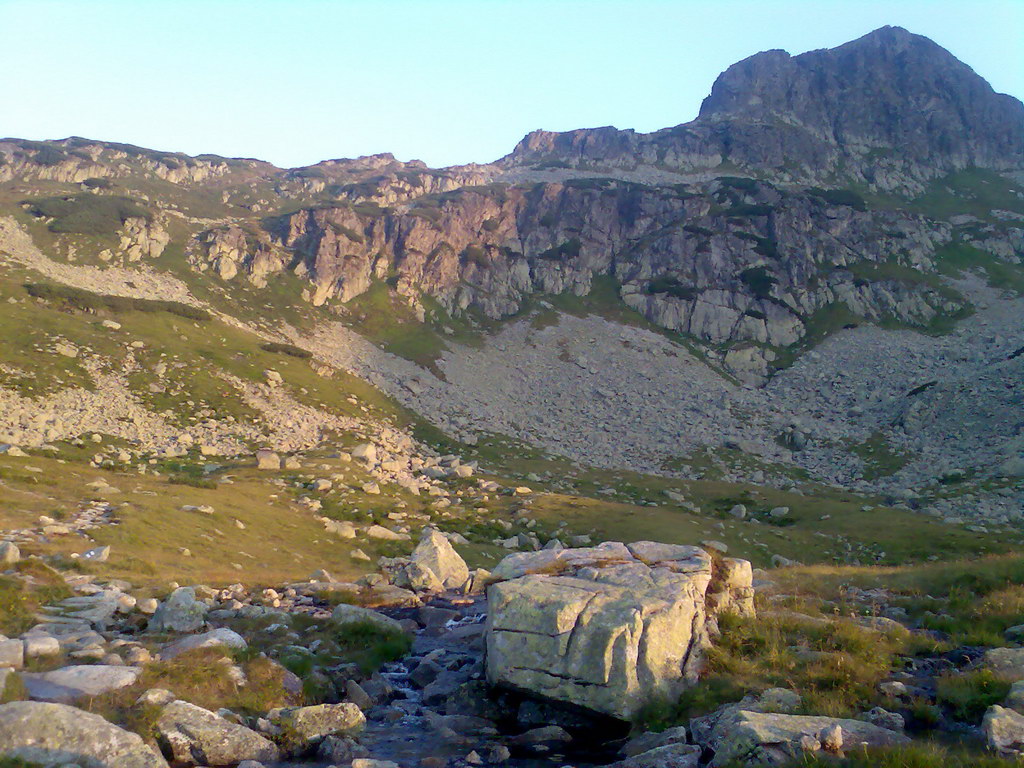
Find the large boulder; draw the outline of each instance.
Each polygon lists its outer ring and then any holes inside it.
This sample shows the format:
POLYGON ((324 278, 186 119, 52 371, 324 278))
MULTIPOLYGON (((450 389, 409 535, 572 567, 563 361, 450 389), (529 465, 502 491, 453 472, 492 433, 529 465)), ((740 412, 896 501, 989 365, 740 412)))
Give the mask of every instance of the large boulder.
POLYGON ((187 633, 194 632, 202 626, 205 620, 207 609, 205 604, 197 600, 195 590, 191 587, 179 587, 159 606, 149 622, 148 627, 151 631, 160 632, 172 632, 187 633))
POLYGON ((751 585, 740 581, 751 569, 739 567, 723 568, 703 548, 645 542, 629 544, 609 542, 593 548, 553 550, 514 554, 504 559, 491 575, 499 581, 488 588, 489 612, 486 625, 488 682, 579 706, 628 721, 648 702, 675 697, 697 679, 708 638, 706 626, 709 616, 709 586, 721 605, 747 614, 753 611, 751 585))
POLYGON ((997 705, 993 705, 987 710, 983 720, 982 727, 989 747, 998 754, 1005 757, 1010 756, 1019 756, 1024 754, 1024 716, 1011 709, 997 705))
POLYGON ((356 624, 370 624, 382 630, 390 632, 404 632, 402 625, 398 621, 379 612, 365 607, 342 603, 333 608, 331 619, 334 624, 341 626, 356 624))
POLYGON ((346 703, 275 709, 267 713, 267 719, 281 730, 282 740, 291 751, 301 753, 312 750, 327 736, 353 736, 361 732, 365 725, 366 719, 359 707, 353 703, 346 703))
POLYGON ((911 740, 903 734, 858 720, 757 712, 742 710, 731 710, 719 718, 709 733, 701 738, 699 728, 694 729, 695 740, 703 747, 715 753, 709 767, 740 765, 775 765, 784 764, 800 756, 805 748, 802 740, 821 741, 822 746, 836 745, 846 751, 859 751, 865 748, 887 747, 907 743, 911 740))
POLYGON ((455 590, 460 589, 466 584, 470 576, 468 567, 463 559, 455 550, 448 539, 439 530, 432 528, 425 528, 418 544, 411 556, 411 564, 430 572, 445 589, 455 590))
POLYGON ((138 666, 98 665, 72 665, 41 673, 23 673, 22 678, 29 695, 32 699, 44 701, 70 703, 86 697, 92 697, 133 684, 137 680, 142 670, 138 666))
POLYGON ((645 751, 612 764, 607 768, 699 768, 701 759, 702 751, 699 746, 679 743, 672 743, 645 751))
POLYGON ((248 645, 242 636, 230 629, 222 627, 207 632, 182 638, 162 648, 159 655, 162 660, 170 660, 183 653, 203 648, 220 647, 229 650, 244 650, 248 645))
POLYGON ((84 768, 168 768, 165 759, 144 743, 141 737, 107 722, 104 718, 64 704, 21 701, 0 705, 0 757, 23 760, 31 764, 54 765, 76 764, 84 768))
POLYGON ((244 760, 268 761, 272 762, 279 759, 279 750, 274 744, 258 733, 244 726, 233 723, 212 712, 184 701, 173 701, 164 707, 156 723, 158 741, 174 762, 188 765, 233 766, 244 760))
POLYGON ((1012 682, 1024 680, 1024 648, 1001 647, 987 650, 981 661, 982 666, 993 671, 998 676, 1012 682))

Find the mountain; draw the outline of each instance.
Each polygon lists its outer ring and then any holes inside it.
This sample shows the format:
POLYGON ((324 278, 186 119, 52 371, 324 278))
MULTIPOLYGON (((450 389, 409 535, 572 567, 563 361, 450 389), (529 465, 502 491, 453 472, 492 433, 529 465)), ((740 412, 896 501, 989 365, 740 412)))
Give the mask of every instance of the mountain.
POLYGON ((933 41, 897 27, 885 27, 839 47, 792 56, 780 50, 761 52, 730 67, 717 78, 695 121, 646 135, 606 128, 557 134, 540 131, 529 134, 503 162, 509 165, 564 163, 576 168, 591 165, 664 168, 686 172, 712 171, 726 164, 745 174, 767 175, 774 180, 827 184, 861 183, 886 191, 920 192, 927 181, 950 172, 972 167, 997 170, 1020 169, 1024 161, 1024 106, 1011 96, 995 93, 985 80, 933 41))
MULTIPOLYGON (((844 443, 880 430, 913 444, 924 472, 987 460, 1000 464, 1013 454, 1014 421, 969 418, 976 406, 940 381, 905 411, 900 396, 935 379, 934 356, 950 354, 948 339, 982 323, 999 328, 994 345, 968 338, 970 365, 956 376, 988 382, 983 366, 996 363, 1014 338, 1004 314, 992 320, 984 289, 1021 291, 1024 242, 1024 106, 994 91, 968 67, 928 39, 889 26, 837 48, 792 56, 780 51, 761 52, 731 67, 717 79, 694 122, 646 135, 609 128, 528 135, 511 154, 495 163, 436 169, 383 154, 284 170, 259 160, 178 154, 80 138, 51 142, 0 140, 0 246, 18 263, 103 293, 135 290, 123 270, 146 272, 166 296, 251 324, 277 343, 327 344, 350 368, 465 440, 488 430, 514 434, 592 462, 657 469, 672 456, 724 438, 710 427, 688 431, 671 427, 671 408, 693 407, 675 399, 698 381, 763 416, 759 426, 727 420, 713 404, 702 403, 693 418, 727 429, 729 442, 756 443, 763 455, 795 462, 835 482, 864 482, 844 443), (527 404, 514 397, 501 409, 494 387, 467 368, 472 346, 502 335, 528 318, 557 311, 594 314, 662 335, 682 359, 699 361, 684 374, 656 365, 654 378, 682 375, 678 391, 661 389, 664 410, 618 413, 601 408, 575 415, 586 438, 564 433, 557 415, 514 415, 527 404), (895 371, 883 357, 867 367, 893 380, 891 404, 865 403, 870 376, 846 402, 821 404, 821 414, 854 407, 872 415, 855 429, 840 416, 823 417, 820 454, 788 451, 780 391, 803 374, 828 339, 871 327, 917 332, 910 339, 947 339, 920 354, 921 366, 895 371), (980 426, 975 450, 955 446, 945 459, 923 458, 935 443, 907 433, 942 395, 944 414, 958 414, 980 426), (624 441, 589 434, 594 417, 620 423, 624 441), (362 357, 337 348, 338 325, 353 334, 362 357), (763 388, 762 394, 736 395, 735 388, 763 388), (390 354, 368 353, 365 341, 390 354)), ((592 370, 587 354, 565 347, 556 361, 592 370)), ((986 388, 985 399, 1011 410, 1014 394, 986 388)), ((556 376, 537 385, 559 402, 565 382, 556 376)), ((955 419, 936 418, 944 436, 956 431, 955 419)), ((644 391, 641 382, 623 381, 624 392, 644 391)), ((610 367, 639 364, 612 357, 610 367)))
POLYGON ((571 764, 636 768, 656 765, 1019 766, 1024 582, 1024 171, 1021 109, 931 41, 888 27, 832 51, 759 53, 722 73, 694 122, 646 135, 611 128, 528 135, 509 156, 489 164, 436 169, 383 154, 283 170, 260 160, 174 153, 76 137, 55 141, 0 139, 0 766, 73 761, 94 766, 293 765, 431 766, 571 764))

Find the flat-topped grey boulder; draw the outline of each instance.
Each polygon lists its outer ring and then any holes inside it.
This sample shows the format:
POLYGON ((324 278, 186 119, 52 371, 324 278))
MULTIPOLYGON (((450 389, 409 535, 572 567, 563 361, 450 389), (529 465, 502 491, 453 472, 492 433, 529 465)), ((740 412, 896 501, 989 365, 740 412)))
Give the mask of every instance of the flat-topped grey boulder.
POLYGON ((821 741, 822 746, 838 743, 842 750, 855 751, 867 748, 888 747, 907 743, 911 740, 903 734, 858 720, 757 712, 742 710, 730 710, 719 718, 709 733, 701 738, 699 728, 694 729, 695 742, 715 753, 709 768, 730 765, 779 765, 800 756, 802 748, 800 744, 803 737, 821 741))
POLYGON ((342 626, 354 624, 371 624, 384 631, 403 632, 403 628, 399 622, 377 611, 364 607, 341 603, 332 610, 331 621, 338 626, 342 626))
POLYGON ((258 733, 244 726, 233 723, 212 712, 184 701, 173 701, 164 707, 156 723, 157 738, 164 750, 169 753, 175 762, 190 765, 233 766, 244 760, 252 760, 273 762, 279 759, 279 750, 274 744, 258 733))
POLYGON ((1004 647, 990 649, 985 652, 981 662, 982 666, 991 670, 1000 677, 1012 682, 1024 680, 1024 648, 1015 648, 1004 647))
POLYGON ((83 698, 95 696, 133 684, 141 673, 140 667, 95 664, 97 665, 72 665, 41 673, 22 673, 22 679, 31 699, 42 701, 70 703, 83 698))
POLYGON ((651 749, 611 764, 608 768, 699 768, 701 759, 702 751, 699 746, 679 743, 673 743, 651 749))
POLYGON ((222 627, 199 634, 185 637, 170 644, 161 649, 159 657, 163 660, 170 660, 183 653, 203 648, 220 647, 226 650, 244 650, 248 645, 242 636, 230 629, 222 627))
POLYGON ((753 613, 749 566, 724 564, 699 547, 643 542, 628 544, 608 542, 592 548, 548 550, 510 555, 497 566, 490 577, 500 580, 488 588, 489 612, 486 625, 487 676, 490 683, 573 704, 622 719, 631 719, 647 702, 674 697, 696 681, 709 640, 706 625, 711 614, 726 607, 741 613, 753 613), (709 592, 717 596, 715 604, 708 603, 709 592))
POLYGON ((113 725, 100 716, 58 703, 21 701, 0 705, 0 758, 22 759, 30 764, 53 765, 75 764, 84 768, 168 768, 164 758, 144 743, 140 736, 113 725))

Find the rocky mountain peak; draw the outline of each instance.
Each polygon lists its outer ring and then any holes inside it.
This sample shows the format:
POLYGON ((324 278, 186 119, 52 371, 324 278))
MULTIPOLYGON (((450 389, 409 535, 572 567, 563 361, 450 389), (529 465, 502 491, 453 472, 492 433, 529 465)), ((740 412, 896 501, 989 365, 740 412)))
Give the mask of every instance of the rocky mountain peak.
POLYGON ((996 93, 984 79, 942 47, 927 38, 898 27, 884 27, 843 45, 793 56, 782 50, 763 51, 733 65, 717 78, 695 121, 648 134, 605 128, 557 133, 538 131, 529 134, 503 162, 507 165, 586 169, 598 167, 685 174, 732 173, 739 169, 752 175, 768 172, 779 182, 833 184, 840 179, 884 190, 919 195, 930 178, 971 167, 999 170, 1024 168, 1024 104, 1010 96, 996 93))
POLYGON ((703 102, 698 120, 781 121, 799 126, 848 150, 862 146, 894 150, 920 161, 941 163, 945 160, 990 167, 1016 167, 1024 160, 1024 105, 1012 97, 996 93, 985 80, 934 41, 898 27, 884 27, 836 48, 813 51, 796 56, 777 50, 758 53, 728 68, 716 81, 709 96, 703 102))

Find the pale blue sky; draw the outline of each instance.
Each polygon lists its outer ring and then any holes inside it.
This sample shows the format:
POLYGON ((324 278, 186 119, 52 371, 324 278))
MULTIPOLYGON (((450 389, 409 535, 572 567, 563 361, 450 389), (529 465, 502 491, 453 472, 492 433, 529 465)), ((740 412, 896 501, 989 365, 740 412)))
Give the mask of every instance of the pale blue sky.
POLYGON ((0 0, 0 135, 44 140, 78 135, 168 150, 261 158, 286 167, 389 150, 401 159, 419 158, 434 166, 496 160, 532 129, 562 130, 607 125, 649 131, 691 120, 718 73, 733 62, 764 49, 783 48, 794 54, 845 42, 889 23, 930 37, 970 65, 999 91, 1024 98, 1024 0, 635 0, 586 2, 511 0, 0 0))

